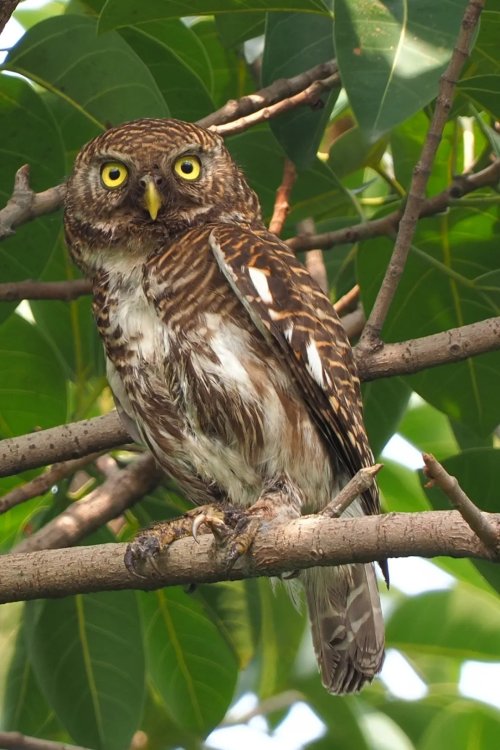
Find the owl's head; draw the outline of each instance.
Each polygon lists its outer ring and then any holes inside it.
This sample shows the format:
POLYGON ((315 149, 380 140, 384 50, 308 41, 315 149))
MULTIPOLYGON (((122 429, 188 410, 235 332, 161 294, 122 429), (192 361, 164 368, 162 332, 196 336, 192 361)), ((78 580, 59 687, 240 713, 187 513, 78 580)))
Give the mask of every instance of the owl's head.
POLYGON ((260 221, 260 209, 257 197, 248 186, 224 145, 222 138, 214 133, 189 123, 165 119, 141 119, 110 129, 89 142, 77 155, 73 173, 68 181, 65 205, 65 225, 68 243, 76 261, 86 270, 96 266, 98 256, 110 251, 128 252, 136 256, 148 254, 191 227, 212 222, 239 222, 250 224, 260 221))

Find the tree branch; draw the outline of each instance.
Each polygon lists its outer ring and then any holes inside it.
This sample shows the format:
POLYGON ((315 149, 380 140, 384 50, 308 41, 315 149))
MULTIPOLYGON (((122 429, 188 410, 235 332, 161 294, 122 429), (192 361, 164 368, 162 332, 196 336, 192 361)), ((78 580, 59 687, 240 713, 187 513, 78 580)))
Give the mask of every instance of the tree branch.
POLYGON ((382 344, 374 351, 364 351, 356 345, 354 352, 360 380, 368 381, 384 377, 415 373, 431 367, 462 361, 470 357, 500 349, 500 317, 493 317, 482 321, 428 336, 399 343, 382 344))
POLYGON ((52 212, 61 206, 64 195, 65 188, 64 184, 58 185, 36 194, 31 188, 29 183, 30 165, 24 165, 16 172, 12 196, 6 205, 0 212, 0 240, 13 234, 14 228, 25 222, 44 214, 52 212))
POLYGON ((0 747, 3 750, 89 750, 81 746, 71 745, 54 741, 40 739, 22 734, 18 732, 0 732, 0 747))
POLYGON ((10 19, 12 15, 20 1, 21 0, 3 0, 0 6, 0 33, 1 33, 10 19))
POLYGON ((484 0, 469 0, 463 18, 457 41, 452 56, 445 72, 441 78, 435 109, 419 161, 414 169, 407 201, 401 220, 393 253, 380 289, 360 340, 360 346, 366 350, 372 350, 379 345, 381 332, 404 269, 423 204, 425 189, 452 103, 455 86, 464 63, 468 56, 481 11, 484 6, 484 0))
MULTIPOLYGON (((367 381, 390 376, 415 373, 427 368, 464 360, 470 357, 500 349, 500 317, 495 317, 462 327, 401 343, 383 344, 375 351, 363 352, 356 346, 354 352, 359 375, 362 380, 367 381)), ((0 441, 0 477, 14 474, 30 469, 82 456, 92 452, 115 448, 129 441, 130 437, 123 427, 116 412, 112 412, 107 415, 0 441)))
POLYGON ((125 469, 117 470, 105 481, 84 498, 72 504, 68 508, 38 531, 17 545, 14 552, 30 552, 43 549, 53 549, 73 545, 92 532, 119 515, 153 489, 161 480, 163 473, 157 468, 153 457, 148 453, 131 462, 125 469))
POLYGON ((10 438, 0 441, 0 477, 18 473, 30 469, 79 457, 90 453, 103 451, 130 442, 131 438, 124 428, 117 413, 113 411, 109 414, 91 419, 43 430, 14 438, 10 438))
POLYGON ((276 192, 276 196, 274 205, 273 214, 269 226, 269 231, 279 236, 281 234, 285 220, 290 208, 290 198, 293 187, 296 180, 297 174, 295 166, 291 160, 285 157, 282 181, 276 192))
POLYGON ((197 121, 198 125, 207 128, 214 125, 222 125, 239 119, 271 105, 281 100, 287 99, 305 90, 314 82, 337 74, 338 68, 335 61, 329 61, 318 65, 290 79, 278 79, 268 86, 250 95, 245 96, 237 100, 230 100, 220 109, 204 118, 197 121))
POLYGON ((424 453, 423 458, 425 466, 424 472, 430 480, 425 487, 437 485, 447 496, 452 504, 461 514, 472 530, 490 551, 496 556, 499 549, 499 540, 494 525, 490 524, 487 516, 483 514, 467 495, 460 486, 456 478, 448 473, 432 454, 424 453))
POLYGON ((20 282, 0 283, 0 301, 20 301, 25 299, 40 300, 54 300, 71 301, 83 295, 87 295, 91 293, 91 281, 84 279, 75 279, 75 280, 44 282, 28 280, 20 282))
MULTIPOLYGON (((392 236, 396 234, 402 215, 402 210, 398 209, 381 218, 364 222, 327 233, 315 234, 300 234, 296 237, 289 238, 286 242, 295 252, 308 250, 312 248, 331 248, 338 245, 354 243, 380 236, 392 236)), ((440 193, 422 201, 420 209, 419 218, 429 217, 443 212, 457 200, 474 191, 484 187, 496 187, 500 179, 500 159, 494 159, 492 163, 482 170, 473 174, 462 174, 457 176, 447 188, 440 193)))
MULTIPOLYGON (((0 603, 108 590, 129 589, 152 589, 172 585, 183 585, 275 575, 310 567, 374 561, 380 559, 416 555, 427 558, 441 555, 493 559, 489 552, 457 511, 431 511, 422 513, 395 513, 351 519, 328 519, 324 515, 303 517, 284 524, 263 526, 253 544, 251 552, 237 561, 234 567, 228 570, 224 552, 216 551, 212 534, 201 535, 196 543, 192 538, 179 539, 155 560, 158 571, 144 571, 145 579, 129 573, 124 564, 126 544, 108 544, 17 554, 7 554, 2 557, 2 575, 0 581, 0 603)), ((486 514, 498 536, 500 532, 500 515, 486 514)))

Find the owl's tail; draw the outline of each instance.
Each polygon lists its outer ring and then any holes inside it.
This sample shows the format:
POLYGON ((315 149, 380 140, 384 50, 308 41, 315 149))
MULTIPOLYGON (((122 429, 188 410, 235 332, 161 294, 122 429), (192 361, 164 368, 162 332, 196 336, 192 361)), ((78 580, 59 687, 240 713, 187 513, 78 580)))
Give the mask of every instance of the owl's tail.
POLYGON ((307 570, 301 575, 305 588, 311 624, 313 642, 324 686, 332 693, 339 694, 359 691, 365 682, 369 682, 381 669, 384 657, 384 627, 374 566, 370 564, 358 564, 333 568, 318 568, 307 570))

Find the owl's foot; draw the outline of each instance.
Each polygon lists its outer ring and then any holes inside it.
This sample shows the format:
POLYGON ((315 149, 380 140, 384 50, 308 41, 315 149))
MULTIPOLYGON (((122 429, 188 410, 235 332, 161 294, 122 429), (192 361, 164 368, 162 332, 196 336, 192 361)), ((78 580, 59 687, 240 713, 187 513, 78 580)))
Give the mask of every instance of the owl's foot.
POLYGON ((252 506, 245 511, 241 511, 241 515, 237 522, 233 532, 228 536, 224 543, 228 568, 232 568, 238 559, 249 551, 259 531, 267 526, 283 523, 298 517, 300 513, 300 507, 301 501, 296 492, 286 479, 280 479, 275 482, 252 506))
POLYGON ((124 559, 124 563, 129 572, 138 577, 146 578, 140 571, 144 564, 148 563, 160 574, 155 558, 174 541, 187 536, 191 536, 197 541, 200 534, 212 533, 219 543, 223 543, 232 533, 239 517, 233 510, 216 505, 204 505, 189 511, 181 517, 156 523, 143 531, 128 545, 124 559))

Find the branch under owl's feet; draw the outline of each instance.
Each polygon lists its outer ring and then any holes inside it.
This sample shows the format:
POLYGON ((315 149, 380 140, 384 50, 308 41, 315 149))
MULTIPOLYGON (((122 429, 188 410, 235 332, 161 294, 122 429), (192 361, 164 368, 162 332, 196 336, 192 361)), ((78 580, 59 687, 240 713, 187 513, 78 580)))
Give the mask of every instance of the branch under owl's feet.
MULTIPOLYGON (((130 574, 123 563, 127 544, 106 544, 27 553, 3 555, 0 582, 0 603, 33 599, 65 596, 78 593, 136 588, 147 590, 172 585, 186 585, 263 576, 274 576, 309 567, 374 561, 394 557, 419 556, 427 558, 444 555, 491 560, 495 558, 457 511, 431 511, 422 513, 396 513, 347 519, 330 519, 322 515, 303 517, 278 525, 263 526, 253 543, 251 553, 242 557, 229 570, 225 560, 211 554, 213 540, 210 535, 202 535, 197 543, 191 537, 172 542, 166 552, 158 557, 156 563, 161 574, 142 579, 130 574)), ((484 514, 494 529, 500 540, 500 514, 484 514)))

